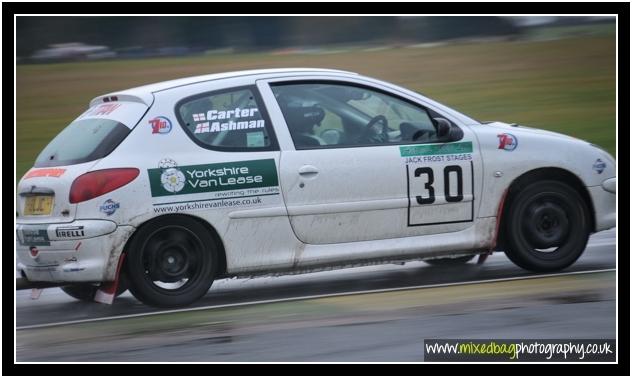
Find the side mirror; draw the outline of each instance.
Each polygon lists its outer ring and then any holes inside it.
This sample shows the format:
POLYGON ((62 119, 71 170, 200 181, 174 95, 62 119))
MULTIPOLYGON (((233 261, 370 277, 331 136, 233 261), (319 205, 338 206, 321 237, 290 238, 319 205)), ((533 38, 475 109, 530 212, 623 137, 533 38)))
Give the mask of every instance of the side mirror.
POLYGON ((452 127, 450 122, 447 120, 443 118, 434 118, 433 121, 434 121, 437 135, 437 137, 441 140, 448 138, 450 136, 452 127))

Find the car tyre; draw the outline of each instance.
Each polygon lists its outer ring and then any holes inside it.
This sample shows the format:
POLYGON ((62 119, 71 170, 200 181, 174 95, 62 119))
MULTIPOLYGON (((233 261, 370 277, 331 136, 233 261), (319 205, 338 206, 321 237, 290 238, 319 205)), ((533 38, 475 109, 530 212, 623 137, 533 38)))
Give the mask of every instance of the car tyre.
POLYGON ((188 305, 196 301, 207 293, 217 273, 218 259, 217 247, 212 236, 202 224, 193 218, 181 215, 162 217, 142 226, 134 237, 130 244, 126 265, 126 270, 130 283, 130 290, 137 299, 148 305, 159 307, 179 307, 188 305))
POLYGON ((565 183, 547 180, 530 184, 513 195, 503 222, 507 243, 505 252, 508 258, 517 265, 525 269, 538 272, 544 272, 561 270, 571 265, 578 259, 585 249, 591 231, 588 207, 579 193, 565 183))

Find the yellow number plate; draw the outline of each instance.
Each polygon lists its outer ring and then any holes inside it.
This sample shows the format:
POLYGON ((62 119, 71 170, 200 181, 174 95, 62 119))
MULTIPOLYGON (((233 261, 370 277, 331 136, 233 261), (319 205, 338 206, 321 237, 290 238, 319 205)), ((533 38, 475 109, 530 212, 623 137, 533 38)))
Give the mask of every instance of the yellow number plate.
POLYGON ((24 215, 50 215, 52 211, 53 205, 53 196, 30 196, 26 198, 24 210, 24 215))

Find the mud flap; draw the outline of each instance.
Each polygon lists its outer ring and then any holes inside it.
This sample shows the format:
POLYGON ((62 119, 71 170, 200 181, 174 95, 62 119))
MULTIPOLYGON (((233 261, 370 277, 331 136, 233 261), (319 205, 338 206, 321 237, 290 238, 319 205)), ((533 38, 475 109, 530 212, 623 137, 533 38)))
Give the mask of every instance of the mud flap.
POLYGON ((506 189, 503 194, 501 198, 497 212, 496 223, 495 231, 493 241, 489 250, 487 253, 480 254, 477 261, 477 265, 483 264, 486 260, 493 252, 496 246, 500 230, 501 219, 505 201, 508 193, 508 189, 506 189))
POLYGON ((113 301, 116 296, 116 292, 119 285, 120 272, 125 256, 124 251, 119 258, 116 271, 115 280, 110 282, 103 282, 98 289, 95 294, 94 301, 100 303, 111 305, 113 301))
POLYGON ((486 261, 487 257, 491 255, 492 254, 491 250, 490 252, 481 254, 479 254, 478 259, 476 264, 479 265, 483 264, 486 261))
POLYGON ((44 289, 42 288, 33 288, 31 291, 31 293, 30 298, 33 300, 39 299, 44 289))

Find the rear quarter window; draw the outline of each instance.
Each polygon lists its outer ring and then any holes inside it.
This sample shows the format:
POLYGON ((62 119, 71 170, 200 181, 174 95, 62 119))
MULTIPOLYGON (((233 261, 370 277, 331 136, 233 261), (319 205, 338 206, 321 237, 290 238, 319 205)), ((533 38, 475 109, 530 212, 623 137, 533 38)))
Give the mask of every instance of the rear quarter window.
POLYGON ((265 151, 278 149, 273 130, 269 118, 255 89, 250 87, 242 87, 201 94, 181 100, 176 106, 176 114, 181 125, 194 142, 204 148, 227 151, 265 151))

